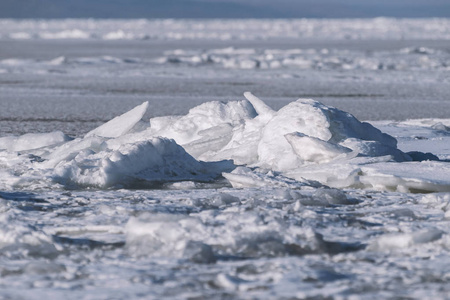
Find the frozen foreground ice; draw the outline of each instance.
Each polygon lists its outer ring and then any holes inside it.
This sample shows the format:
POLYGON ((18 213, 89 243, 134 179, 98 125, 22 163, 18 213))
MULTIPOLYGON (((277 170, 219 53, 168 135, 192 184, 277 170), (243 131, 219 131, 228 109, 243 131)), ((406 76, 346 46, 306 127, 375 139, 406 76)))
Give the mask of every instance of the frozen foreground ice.
POLYGON ((365 299, 391 298, 446 298, 450 292, 450 175, 450 119, 427 119, 399 122, 377 121, 372 124, 361 122, 350 114, 310 99, 299 99, 275 111, 251 93, 245 93, 245 99, 226 102, 207 102, 193 108, 185 115, 145 118, 146 111, 152 107, 146 102, 77 138, 71 138, 60 131, 0 137, 0 299, 39 299, 43 297, 73 299, 173 298, 180 299, 212 298, 235 299, 347 298, 354 296, 365 299))

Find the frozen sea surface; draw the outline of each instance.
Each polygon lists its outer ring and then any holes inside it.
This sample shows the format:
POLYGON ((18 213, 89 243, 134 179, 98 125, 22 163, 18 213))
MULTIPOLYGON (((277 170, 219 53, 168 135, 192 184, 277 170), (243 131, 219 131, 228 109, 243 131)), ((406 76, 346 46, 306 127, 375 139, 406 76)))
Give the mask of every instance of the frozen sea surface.
POLYGON ((448 72, 450 56, 450 28, 448 19, 390 19, 381 18, 361 20, 156 20, 0 20, 0 99, 2 103, 0 135, 58 130, 73 136, 78 136, 119 114, 145 101, 149 101, 152 108, 146 117, 185 114, 189 108, 207 101, 218 100, 225 101, 236 100, 246 89, 264 97, 267 103, 277 109, 298 98, 312 98, 352 113, 361 120, 403 120, 413 118, 447 118, 450 88, 448 72), (124 32, 112 38, 114 32, 124 32), (220 38, 227 33, 228 38, 220 38))
POLYGON ((0 20, 0 264, 0 299, 122 299, 126 298, 169 299, 382 299, 447 299, 450 292, 450 28, 448 19, 397 20, 381 18, 365 20, 201 20, 52 20, 0 20))

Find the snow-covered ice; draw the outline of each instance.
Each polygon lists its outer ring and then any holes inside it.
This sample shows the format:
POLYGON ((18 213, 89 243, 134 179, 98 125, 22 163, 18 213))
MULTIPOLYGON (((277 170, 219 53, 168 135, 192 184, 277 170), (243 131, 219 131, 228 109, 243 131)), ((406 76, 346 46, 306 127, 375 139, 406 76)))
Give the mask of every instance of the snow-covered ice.
POLYGON ((357 20, 0 20, 0 223, 0 299, 125 299, 194 299, 399 299, 447 299, 450 292, 450 202, 449 19, 400 20, 380 18, 357 20))
MULTIPOLYGON (((208 102, 191 109, 187 115, 151 118, 146 124, 142 119, 148 107, 148 101, 142 104, 87 133, 84 137, 69 141, 68 137, 59 132, 47 134, 28 134, 23 136, 2 138, 3 143, 2 160, 7 162, 1 182, 3 189, 19 189, 24 185, 29 186, 28 178, 41 188, 40 179, 60 184, 65 188, 74 186, 105 188, 112 187, 189 180, 208 182, 217 179, 221 173, 230 171, 239 165, 254 168, 256 172, 278 172, 282 181, 286 178, 316 181, 328 186, 342 188, 354 187, 382 190, 443 192, 450 191, 450 181, 447 175, 450 170, 448 163, 439 161, 437 156, 416 151, 411 156, 398 149, 396 139, 367 123, 359 121, 350 114, 310 99, 300 99, 276 111, 247 91, 245 100, 227 102, 208 102), (9 156, 17 156, 17 165, 10 161, 9 156), (20 158, 21 152, 26 150, 26 159, 20 158)), ((239 187, 245 187, 241 177, 249 175, 249 186, 254 186, 254 174, 239 172, 239 187)), ((233 175, 224 175, 234 187, 233 175)))

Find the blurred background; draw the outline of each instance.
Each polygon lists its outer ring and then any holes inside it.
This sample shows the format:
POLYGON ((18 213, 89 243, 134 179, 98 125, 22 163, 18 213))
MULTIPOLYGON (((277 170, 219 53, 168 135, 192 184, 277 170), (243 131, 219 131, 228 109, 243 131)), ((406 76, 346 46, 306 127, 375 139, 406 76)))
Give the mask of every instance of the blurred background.
POLYGON ((390 17, 450 17, 450 0, 379 0, 375 1, 355 0, 218 0, 75 0, 0 0, 0 18, 368 18, 381 16, 390 17))

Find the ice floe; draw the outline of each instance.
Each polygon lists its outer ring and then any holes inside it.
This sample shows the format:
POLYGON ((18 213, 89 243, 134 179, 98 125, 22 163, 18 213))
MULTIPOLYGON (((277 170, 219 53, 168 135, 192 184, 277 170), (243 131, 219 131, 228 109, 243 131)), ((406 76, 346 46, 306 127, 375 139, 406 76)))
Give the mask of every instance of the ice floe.
POLYGON ((148 106, 148 102, 144 102, 144 103, 138 106, 126 113, 120 116, 115 118, 95 129, 87 133, 84 137, 97 136, 109 138, 116 138, 128 132, 140 121, 147 110, 148 106))
POLYGON ((427 70, 438 71, 449 71, 450 52, 440 49, 417 47, 400 49, 367 51, 361 50, 344 50, 332 48, 312 49, 266 49, 229 47, 231 48, 195 50, 178 50, 164 51, 163 56, 139 58, 133 57, 121 58, 107 55, 90 57, 58 57, 48 60, 36 60, 10 57, 0 60, 0 67, 10 73, 28 73, 33 72, 37 74, 57 72, 73 74, 84 72, 91 66, 111 67, 111 65, 128 65, 132 63, 139 63, 146 66, 159 67, 192 67, 227 69, 270 70, 274 72, 317 71, 353 71, 386 72, 407 71, 418 72, 427 70))
MULTIPOLYGON (((323 185, 338 188, 363 188, 381 190, 424 192, 444 192, 450 190, 450 181, 447 175, 450 171, 449 163, 430 153, 417 151, 405 153, 398 148, 396 139, 365 122, 361 122, 350 114, 310 99, 299 99, 276 111, 248 91, 244 96, 248 99, 224 103, 215 101, 205 103, 193 108, 184 116, 156 117, 144 122, 143 117, 148 108, 148 102, 144 103, 89 132, 82 138, 72 140, 60 132, 44 134, 28 134, 18 137, 0 137, 0 161, 3 175, 1 182, 4 188, 30 187, 30 182, 59 184, 63 187, 95 187, 100 188, 145 186, 149 187, 170 182, 192 181, 197 182, 212 182, 224 177, 235 187, 283 186, 296 188, 323 185)), ((431 126, 432 132, 449 132, 443 122, 439 122, 431 126)))
POLYGON ((354 70, 399 71, 430 70, 448 70, 449 52, 440 50, 421 47, 416 47, 387 51, 365 51, 330 49, 326 48, 320 49, 251 49, 232 48, 212 49, 192 51, 178 50, 166 52, 164 56, 154 61, 161 64, 182 64, 192 66, 216 65, 228 69, 286 69, 309 70, 339 70, 343 71, 354 70))

